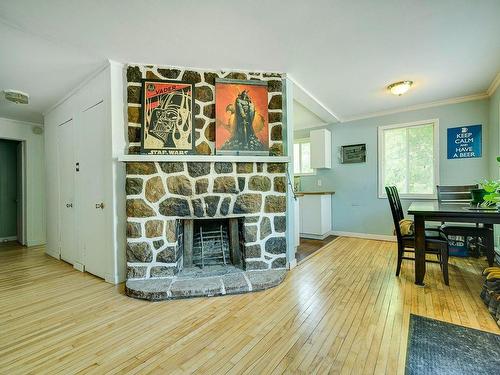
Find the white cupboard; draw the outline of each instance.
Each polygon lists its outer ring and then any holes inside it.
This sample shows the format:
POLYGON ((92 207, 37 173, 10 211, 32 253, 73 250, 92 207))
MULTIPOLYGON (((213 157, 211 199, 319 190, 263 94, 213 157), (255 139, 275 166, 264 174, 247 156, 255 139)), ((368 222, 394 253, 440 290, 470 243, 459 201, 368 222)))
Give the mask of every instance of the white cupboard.
POLYGON ((317 130, 310 130, 311 156, 311 168, 316 169, 331 168, 331 157, 332 153, 331 148, 331 134, 329 130, 323 129, 317 130))
POLYGON ((105 183, 107 178, 105 168, 105 164, 101 161, 105 160, 106 138, 105 128, 106 124, 105 102, 101 101, 81 113, 82 124, 81 141, 82 145, 92 145, 92 151, 86 150, 80 153, 78 178, 81 189, 80 195, 81 199, 81 205, 80 216, 85 222, 83 236, 81 243, 84 256, 84 263, 86 271, 100 277, 105 278, 106 270, 106 226, 105 213, 110 207, 109 202, 105 201, 105 183))
POLYGON ((332 226, 332 213, 331 194, 306 194, 300 197, 299 196, 300 237, 315 239, 323 239, 331 234, 332 226))
POLYGON ((123 106, 123 67, 119 64, 111 63, 73 92, 45 115, 45 135, 47 186, 47 244, 46 251, 49 255, 65 260, 81 271, 86 271, 113 283, 122 282, 125 277, 125 211, 123 206, 125 201, 125 173, 123 163, 118 162, 117 157, 124 152, 126 145, 123 106))
POLYGON ((74 121, 70 119, 57 126, 58 144, 57 167, 59 171, 59 178, 58 182, 59 190, 59 203, 58 207, 60 222, 60 258, 69 263, 75 265, 78 261, 75 231, 75 175, 74 152, 74 121))

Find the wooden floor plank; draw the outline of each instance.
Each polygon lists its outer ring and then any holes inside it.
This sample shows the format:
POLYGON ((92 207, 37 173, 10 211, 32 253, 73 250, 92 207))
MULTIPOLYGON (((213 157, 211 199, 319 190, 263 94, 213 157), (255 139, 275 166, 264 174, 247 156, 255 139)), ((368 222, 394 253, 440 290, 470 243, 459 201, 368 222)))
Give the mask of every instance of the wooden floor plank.
POLYGON ((484 259, 452 258, 450 266, 450 287, 444 286, 439 265, 429 264, 425 288, 414 285, 413 262, 404 262, 399 279, 395 275, 396 247, 394 243, 352 238, 337 238, 299 264, 278 287, 266 291, 242 295, 169 301, 154 303, 127 298, 123 292, 123 285, 113 286, 93 276, 73 270, 72 266, 47 256, 43 247, 22 248, 11 244, 0 247, 0 374, 44 373, 59 374, 116 374, 171 373, 225 374, 340 373, 347 374, 404 373, 410 313, 417 314, 495 333, 500 331, 479 297, 482 282, 481 271, 486 265, 484 259))

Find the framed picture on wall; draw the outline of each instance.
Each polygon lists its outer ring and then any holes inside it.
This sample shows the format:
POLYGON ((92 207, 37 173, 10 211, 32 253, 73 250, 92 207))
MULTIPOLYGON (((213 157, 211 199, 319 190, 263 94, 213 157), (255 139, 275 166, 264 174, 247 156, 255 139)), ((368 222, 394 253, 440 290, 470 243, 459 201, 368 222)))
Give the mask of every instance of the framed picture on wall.
POLYGON ((482 155, 482 125, 480 124, 449 128, 447 130, 447 159, 480 158, 482 155))
POLYGON ((142 121, 141 144, 141 154, 189 154, 194 152, 194 113, 193 109, 194 103, 194 84, 176 81, 154 80, 143 79, 142 84, 142 105, 141 109, 142 121))
POLYGON ((268 98, 267 81, 215 79, 216 111, 216 154, 231 155, 269 155, 268 108, 268 98))
POLYGON ((341 156, 340 154, 342 164, 361 163, 366 162, 366 144, 357 144, 351 145, 341 146, 341 156))

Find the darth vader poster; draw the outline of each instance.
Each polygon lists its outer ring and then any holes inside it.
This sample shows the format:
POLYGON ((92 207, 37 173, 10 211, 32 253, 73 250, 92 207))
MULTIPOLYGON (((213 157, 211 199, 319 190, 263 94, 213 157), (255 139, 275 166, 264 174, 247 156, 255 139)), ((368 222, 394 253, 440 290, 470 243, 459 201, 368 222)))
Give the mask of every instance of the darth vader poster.
POLYGON ((269 155, 268 136, 268 97, 267 82, 259 81, 216 79, 216 154, 247 155, 269 155))
POLYGON ((193 97, 194 85, 187 83, 176 81, 143 80, 142 93, 142 129, 141 150, 143 154, 163 154, 178 155, 192 153, 194 148, 194 131, 193 127, 194 121, 193 107, 194 103, 193 97))

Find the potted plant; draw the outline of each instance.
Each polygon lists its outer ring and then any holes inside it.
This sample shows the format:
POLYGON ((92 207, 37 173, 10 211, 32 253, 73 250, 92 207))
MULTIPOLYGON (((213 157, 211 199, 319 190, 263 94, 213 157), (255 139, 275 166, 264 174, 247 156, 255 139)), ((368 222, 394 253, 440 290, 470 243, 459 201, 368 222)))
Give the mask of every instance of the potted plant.
POLYGON ((487 193, 483 186, 482 182, 479 183, 480 187, 481 188, 472 189, 471 192, 472 197, 471 204, 477 206, 481 205, 484 201, 484 197, 487 193))
MULTIPOLYGON (((479 203, 483 206, 487 207, 496 206, 500 209, 500 180, 489 180, 485 179, 480 182, 480 186, 484 189, 485 192, 483 196, 483 203, 479 203)), ((472 198, 473 203, 479 200, 479 194, 481 193, 477 192, 475 197, 473 192, 473 200, 472 198)), ((497 160, 500 164, 500 156, 497 156, 497 160)))
POLYGON ((486 179, 480 182, 481 189, 474 189, 472 192, 472 203, 477 205, 481 204, 483 206, 489 207, 500 204, 500 181, 496 180, 488 180, 486 179))

